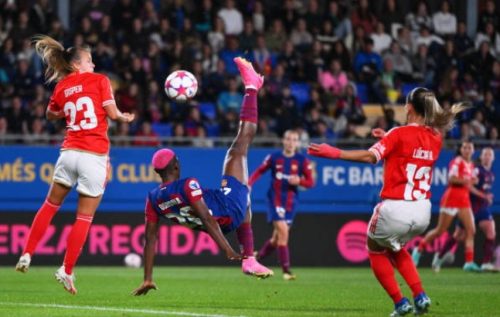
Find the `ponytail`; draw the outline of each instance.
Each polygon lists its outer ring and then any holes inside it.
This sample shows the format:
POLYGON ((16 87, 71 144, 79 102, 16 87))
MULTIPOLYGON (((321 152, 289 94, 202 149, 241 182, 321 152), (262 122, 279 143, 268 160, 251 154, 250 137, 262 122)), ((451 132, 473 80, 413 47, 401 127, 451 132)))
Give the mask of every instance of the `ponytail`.
POLYGON ((440 131, 447 131, 452 129, 456 115, 471 107, 467 104, 469 103, 462 102, 454 104, 450 109, 443 109, 438 102, 433 92, 425 88, 419 87, 411 91, 407 97, 407 102, 413 105, 415 112, 423 117, 424 117, 424 124, 440 131))
POLYGON ((42 60, 47 66, 45 73, 45 78, 48 83, 58 81, 75 70, 71 63, 80 59, 79 50, 91 51, 88 47, 76 48, 71 47, 65 50, 62 44, 47 35, 35 35, 33 39, 35 50, 42 60))

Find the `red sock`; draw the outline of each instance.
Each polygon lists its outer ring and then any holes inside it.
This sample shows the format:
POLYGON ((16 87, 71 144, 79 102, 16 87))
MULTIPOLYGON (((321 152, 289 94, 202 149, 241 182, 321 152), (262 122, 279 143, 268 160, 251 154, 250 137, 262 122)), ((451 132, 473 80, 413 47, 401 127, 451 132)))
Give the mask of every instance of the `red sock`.
POLYGON ((243 256, 253 256, 254 249, 253 232, 252 228, 250 223, 244 223, 240 225, 240 226, 236 231, 238 240, 240 245, 240 250, 243 256))
POLYGON ((290 273, 290 262, 289 249, 287 245, 283 245, 285 246, 278 246, 278 253, 279 261, 281 265, 283 273, 290 273))
POLYGON ((372 270, 376 278, 392 299, 394 303, 398 303, 403 297, 400 289, 394 274, 394 270, 391 262, 389 258, 386 253, 377 253, 369 251, 369 255, 370 263, 372 270))
POLYGON ((406 249, 403 249, 398 252, 393 253, 394 262, 397 269, 408 285, 412 291, 414 297, 415 297, 424 291, 422 285, 418 272, 414 264, 410 255, 406 249))
POLYGON ((68 274, 72 274, 72 271, 81 252, 84 244, 86 240, 88 232, 92 222, 93 218, 92 216, 89 216, 77 214, 77 218, 72 228, 67 240, 67 248, 64 260, 65 272, 68 274))
POLYGON ((270 239, 265 242, 265 243, 259 251, 257 257, 258 259, 262 259, 266 257, 272 253, 276 248, 276 246, 272 244, 270 239))
POLYGON ((42 238, 51 222, 52 218, 56 214, 60 207, 59 205, 55 205, 51 203, 47 200, 46 200, 39 209, 34 219, 29 233, 28 240, 23 251, 23 254, 28 253, 33 256, 33 254, 41 238, 42 238))
POLYGON ((483 263, 489 263, 491 262, 493 258, 493 254, 495 249, 495 240, 491 239, 487 239, 484 241, 483 248, 483 263))
POLYGON ((426 240, 421 240, 418 247, 418 252, 422 253, 424 251, 427 244, 425 241, 426 240))
POLYGON ((253 89, 246 89, 242 105, 240 112, 240 120, 243 121, 248 121, 253 123, 257 123, 258 119, 257 98, 257 90, 253 89))
POLYGON ((467 247, 465 250, 465 261, 466 263, 473 262, 474 258, 474 249, 470 247, 467 247))
POLYGON ((457 243, 456 239, 452 236, 454 235, 448 235, 448 236, 442 248, 439 253, 439 257, 442 258, 447 252, 452 250, 456 247, 457 243))

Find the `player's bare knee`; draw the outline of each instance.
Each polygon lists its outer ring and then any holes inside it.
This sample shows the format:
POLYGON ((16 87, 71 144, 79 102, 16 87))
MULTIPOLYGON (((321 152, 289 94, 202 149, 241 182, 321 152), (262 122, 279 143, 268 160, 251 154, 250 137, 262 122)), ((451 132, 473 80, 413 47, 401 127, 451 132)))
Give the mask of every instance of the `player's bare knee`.
POLYGON ((227 157, 238 158, 246 158, 247 154, 247 147, 245 147, 239 144, 235 143, 229 148, 227 157))

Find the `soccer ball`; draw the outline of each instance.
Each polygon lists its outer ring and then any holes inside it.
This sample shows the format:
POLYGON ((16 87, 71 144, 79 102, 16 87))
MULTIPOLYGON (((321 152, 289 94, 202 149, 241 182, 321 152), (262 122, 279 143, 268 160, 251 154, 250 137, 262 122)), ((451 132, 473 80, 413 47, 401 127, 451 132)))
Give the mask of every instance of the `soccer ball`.
POLYGON ((142 263, 142 259, 141 256, 135 253, 130 253, 126 255, 124 259, 124 263, 126 267, 135 268, 140 268, 142 263))
POLYGON ((198 86, 198 82, 193 74, 187 71, 183 70, 178 70, 171 73, 167 78, 165 82, 164 87, 166 93, 168 97, 178 102, 184 102, 194 97, 197 91, 198 86))

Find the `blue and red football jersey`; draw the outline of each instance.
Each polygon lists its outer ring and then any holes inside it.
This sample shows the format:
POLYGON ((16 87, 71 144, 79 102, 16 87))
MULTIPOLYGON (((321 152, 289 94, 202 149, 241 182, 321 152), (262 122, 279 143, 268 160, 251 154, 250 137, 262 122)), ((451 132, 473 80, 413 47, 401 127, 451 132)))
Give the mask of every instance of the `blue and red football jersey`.
POLYGON ((162 184, 149 192, 146 202, 145 213, 147 222, 158 222, 160 216, 164 217, 182 225, 198 230, 207 231, 201 220, 194 213, 190 204, 203 199, 208 208, 210 213, 220 225, 222 231, 226 233, 234 230, 243 222, 248 204, 248 188, 232 176, 223 176, 222 181, 221 189, 203 189, 196 178, 186 178, 167 183, 162 184))
POLYGON ((308 188, 312 187, 314 183, 312 175, 312 169, 311 162, 304 155, 297 153, 291 157, 286 157, 281 150, 267 156, 264 161, 254 172, 250 177, 249 184, 251 187, 259 177, 269 169, 271 170, 271 186, 268 192, 268 197, 271 203, 276 207, 282 207, 288 212, 292 211, 296 205, 298 192, 298 186, 289 184, 288 180, 292 175, 296 175, 300 177, 300 186, 308 188))
MULTIPOLYGON (((494 179, 494 173, 490 170, 491 171, 486 170, 483 166, 479 165, 474 169, 474 174, 478 179, 478 183, 474 185, 476 188, 486 194, 491 193, 491 189, 493 185, 494 179)), ((471 193, 470 196, 473 211, 476 212, 488 208, 489 205, 486 199, 475 195, 471 193)))

